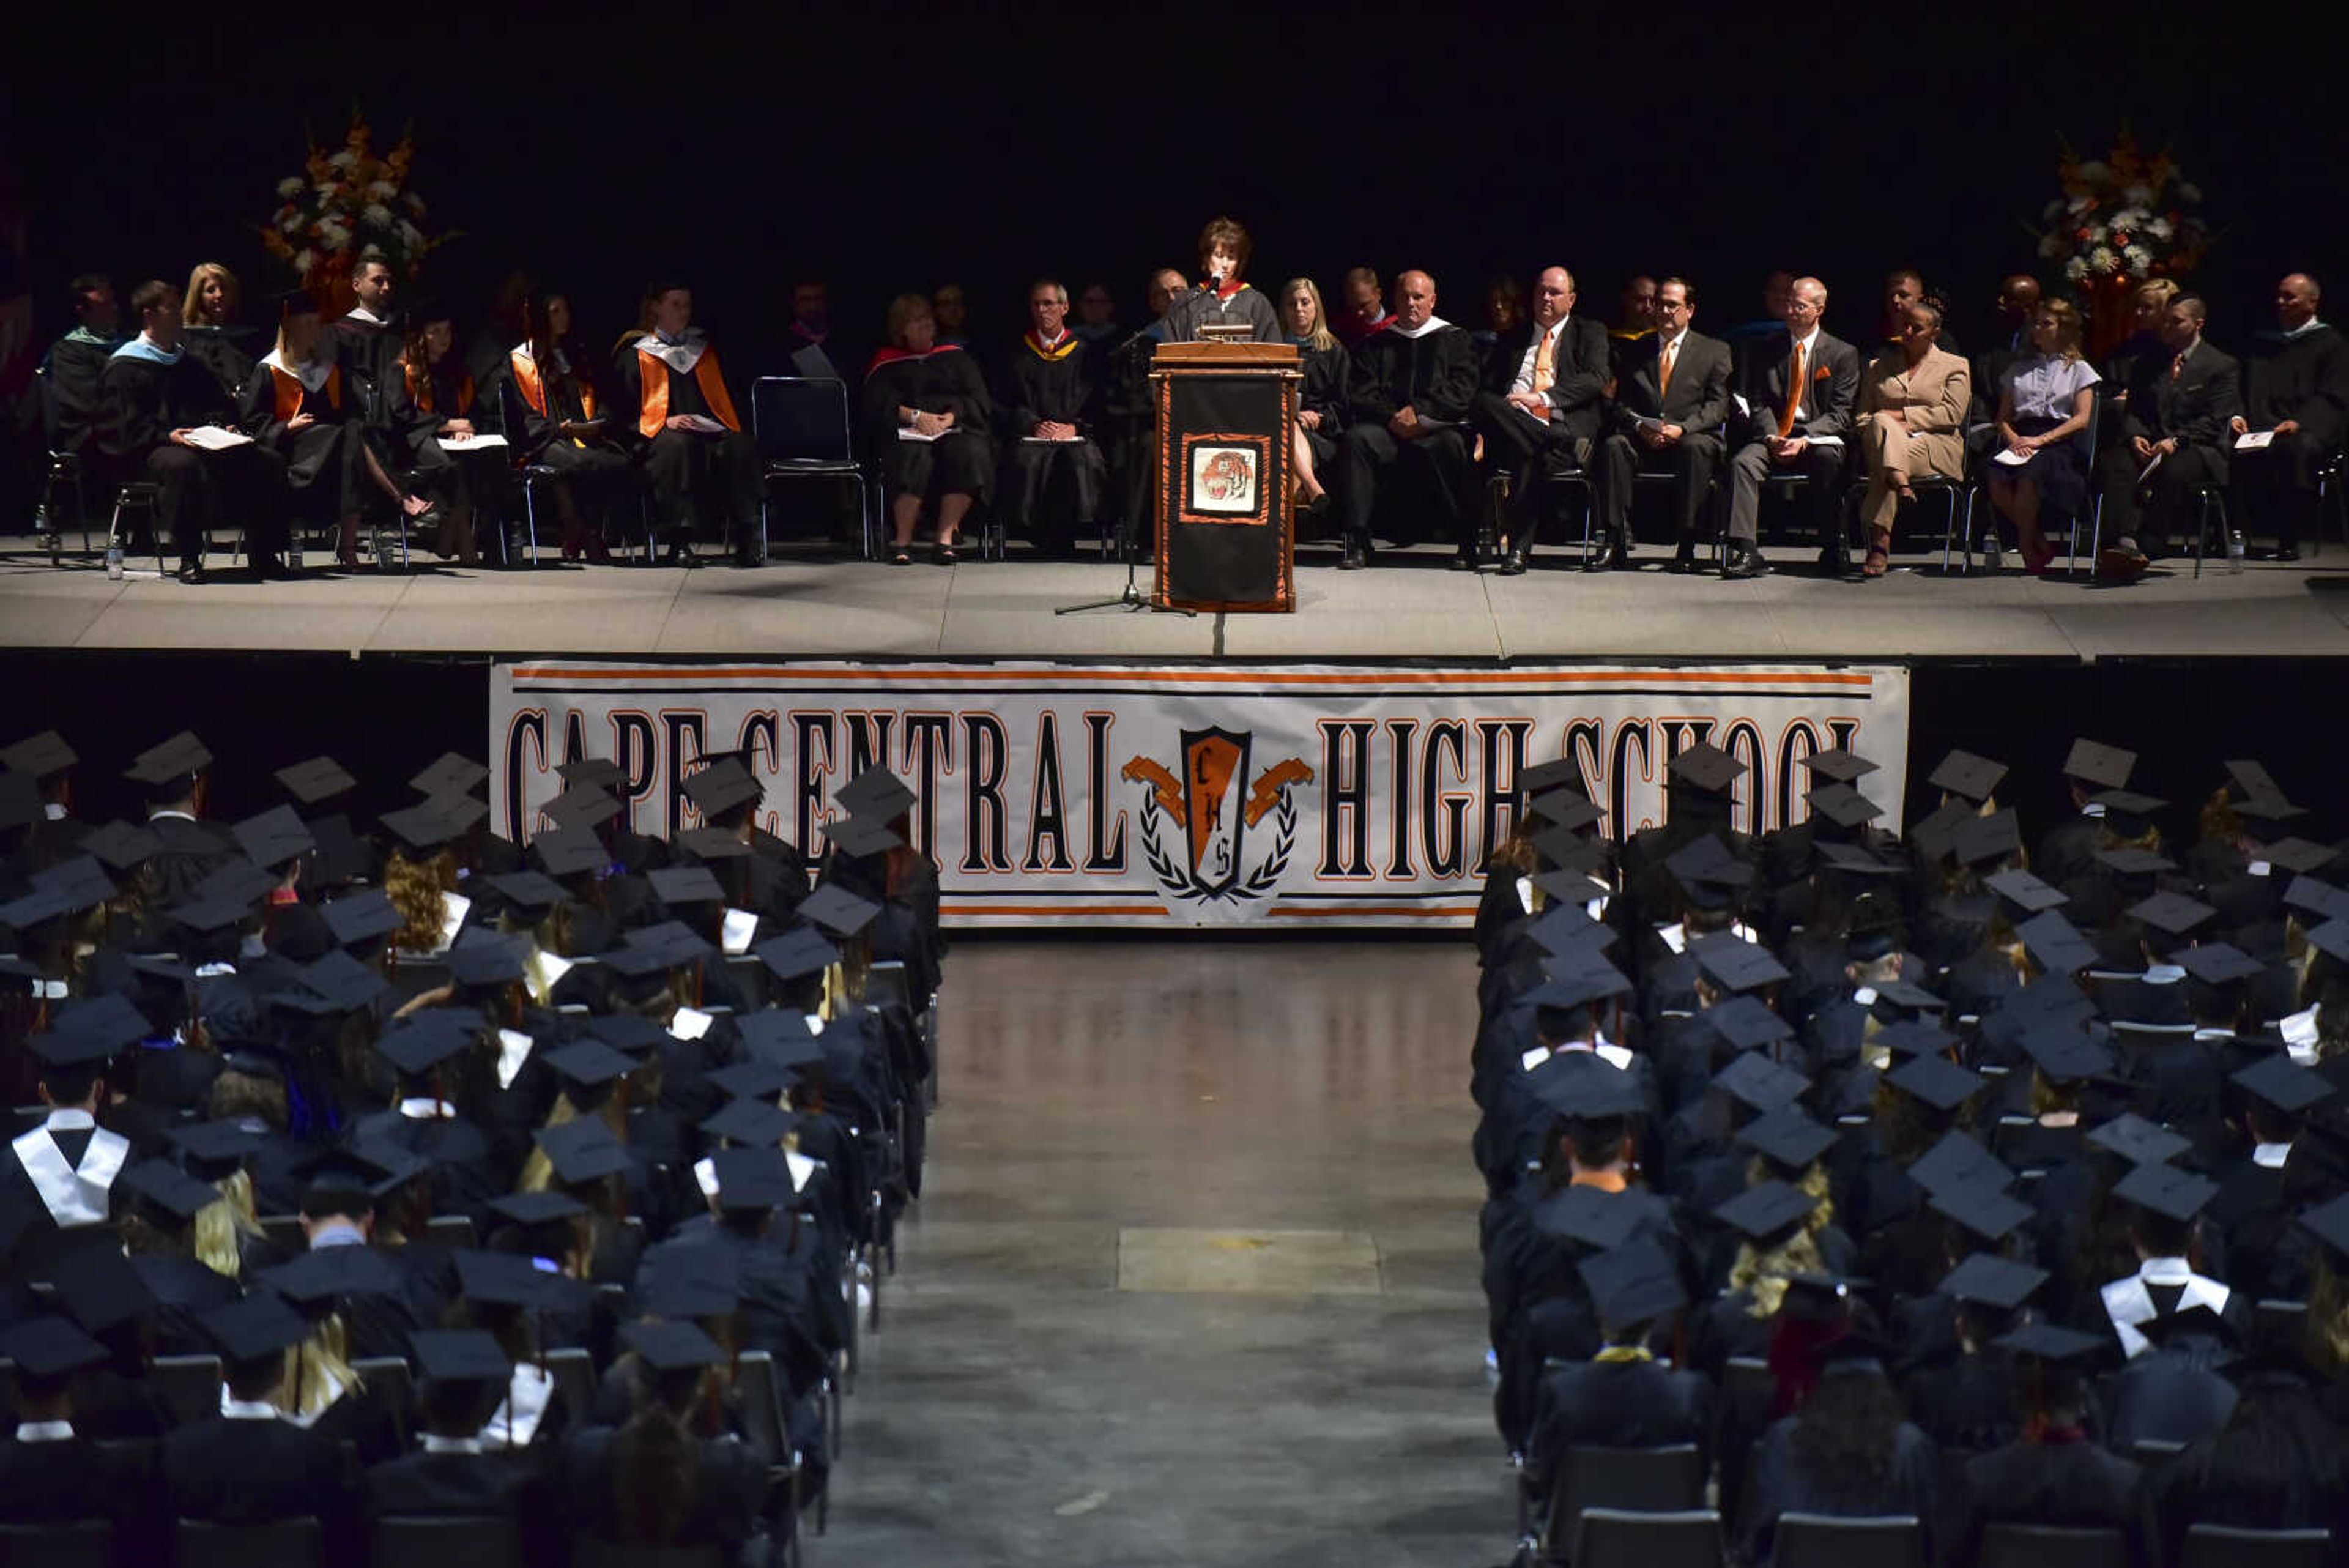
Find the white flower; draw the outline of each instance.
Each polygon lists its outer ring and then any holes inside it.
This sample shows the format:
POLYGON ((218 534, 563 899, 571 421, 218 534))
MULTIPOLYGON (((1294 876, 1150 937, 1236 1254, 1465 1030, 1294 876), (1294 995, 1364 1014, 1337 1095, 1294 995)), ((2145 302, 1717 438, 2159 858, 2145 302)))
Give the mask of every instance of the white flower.
POLYGON ((2142 205, 2152 202, 2154 194, 2153 188, 2139 181, 2126 187, 2122 193, 2123 199, 2133 205, 2142 205))
POLYGON ((290 200, 299 194, 306 182, 300 176, 292 176, 279 182, 276 187, 277 192, 282 198, 290 200))
POLYGON ((422 244, 423 236, 417 225, 402 219, 396 225, 396 232, 403 246, 412 249, 422 244))
POLYGON ((2117 257, 2110 247, 2099 244, 2092 251, 2088 258, 2088 267, 2094 272, 2106 275, 2113 273, 2117 266, 2117 257))
POLYGON ((363 260, 371 259, 382 259, 386 254, 381 244, 370 242, 360 250, 359 258, 363 260))
POLYGON ((351 231, 341 223, 330 220, 320 224, 318 242, 329 251, 341 251, 347 247, 353 236, 351 231))
POLYGON ((2127 247, 2124 253, 2132 272, 2141 272, 2150 265, 2152 259, 2151 252, 2142 244, 2133 244, 2127 247))
POLYGON ((2051 233, 2042 238, 2038 249, 2039 256, 2051 259, 2064 254, 2068 247, 2065 236, 2060 234, 2051 233))
POLYGON ((390 210, 380 202, 371 202, 364 208, 361 215, 366 223, 373 227, 387 229, 392 227, 396 220, 390 210))
POLYGON ((2087 262, 2082 257, 2075 255, 2066 262, 2064 271, 2067 279, 2075 282, 2081 279, 2087 272, 2087 262))
POLYGON ((2175 226, 2167 218, 2156 218, 2148 221, 2145 226, 2145 233, 2156 241, 2168 242, 2175 233, 2175 226))
POLYGON ((2087 210, 2093 201, 2092 197, 2085 195, 2075 195, 2066 202, 2064 209, 2069 215, 2076 216, 2087 210))
POLYGON ((303 228, 303 216, 297 212, 288 215, 280 222, 281 230, 288 234, 297 233, 303 228))
POLYGON ((2204 197, 2199 187, 2189 182, 2181 182, 2175 188, 2175 198, 2182 204, 2199 204, 2204 197))
POLYGON ((323 200, 330 200, 335 196, 336 188, 332 182, 316 183, 313 188, 316 196, 323 200))
POLYGON ((2095 224, 2088 227, 2086 238, 2089 244, 2101 245, 2110 239, 2110 230, 2104 224, 2095 224))
POLYGON ((292 266, 297 277, 307 277, 316 262, 316 252, 306 247, 295 254, 292 260, 292 266))
POLYGON ((374 200, 388 202, 398 194, 397 187, 392 182, 386 180, 378 180, 370 183, 366 189, 366 194, 374 200))
POLYGON ((357 161, 357 153, 347 149, 330 157, 327 161, 331 167, 347 171, 354 167, 357 161))

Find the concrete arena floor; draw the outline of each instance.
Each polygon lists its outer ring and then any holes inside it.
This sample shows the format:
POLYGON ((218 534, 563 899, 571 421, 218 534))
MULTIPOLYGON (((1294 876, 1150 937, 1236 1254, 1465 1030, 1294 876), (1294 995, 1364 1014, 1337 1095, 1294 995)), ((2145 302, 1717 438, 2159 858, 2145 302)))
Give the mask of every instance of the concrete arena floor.
POLYGON ((1457 1565, 1506 1561, 1513 1506, 1485 1379, 1467 1072, 1475 963, 1467 945, 968 942, 953 954, 925 1195, 907 1222, 847 1420, 828 1535, 809 1540, 811 1563, 970 1564, 1457 1565))

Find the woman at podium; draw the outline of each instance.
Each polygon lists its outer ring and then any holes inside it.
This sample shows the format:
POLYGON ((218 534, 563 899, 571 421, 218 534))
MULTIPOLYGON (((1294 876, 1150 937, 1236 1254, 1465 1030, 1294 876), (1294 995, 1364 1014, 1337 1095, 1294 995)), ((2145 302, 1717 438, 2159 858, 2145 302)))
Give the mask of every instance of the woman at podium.
POLYGON ((1201 279, 1197 286, 1171 305, 1164 319, 1166 341, 1186 341, 1229 337, 1272 344, 1287 340, 1272 301, 1243 281, 1253 247, 1246 227, 1227 217, 1218 216, 1203 228, 1198 244, 1201 279))

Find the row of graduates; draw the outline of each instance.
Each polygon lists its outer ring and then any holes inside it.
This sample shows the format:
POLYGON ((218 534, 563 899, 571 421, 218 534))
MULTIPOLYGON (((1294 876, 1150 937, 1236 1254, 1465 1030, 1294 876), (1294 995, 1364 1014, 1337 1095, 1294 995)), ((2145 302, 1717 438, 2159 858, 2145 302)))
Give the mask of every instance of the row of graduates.
POLYGON ((1526 771, 1522 830, 1494 859, 1476 929, 1482 964, 1472 1081, 1497 1423, 1537 1511, 1557 1498, 1572 1448, 1701 1444, 1743 1560, 1767 1561, 1776 1520, 1791 1511, 1919 1517, 1941 1561, 1969 1563, 1993 1522, 2115 1527, 2137 1563, 2171 1562, 2191 1524, 2349 1529, 2349 1199, 2342 1008, 2349 1003, 2349 897, 2337 883, 2343 847, 2305 837, 2306 815, 2254 762, 2217 766, 2198 842, 2177 860, 2163 852, 2160 801, 2131 790, 2132 754, 2082 741, 2064 765, 2081 815, 2052 825, 2027 853, 2014 812, 1995 805, 2003 765, 1956 752, 1930 774, 1943 804, 1901 842, 1869 827, 1866 760, 1838 749, 1811 757, 1810 820, 1755 842, 1733 829, 1735 760, 1700 745, 1672 762, 1667 823, 1612 845, 1569 762, 1526 771))
POLYGON ((83 823, 72 812, 79 758, 51 732, 0 749, 0 966, 14 992, 0 1061, 42 1104, 0 1168, 0 1355, 15 1364, 18 1427, 0 1450, 0 1517, 17 1523, 113 1519, 137 1560, 161 1560, 175 1520, 320 1519, 335 1551, 357 1551, 367 1513, 507 1518, 539 1562, 558 1561, 567 1533, 638 1545, 781 1543, 829 1475, 823 1402, 836 1394, 877 1257, 920 1187, 926 1011, 939 977, 934 879, 898 833, 912 797, 882 771, 847 783, 818 866, 753 822, 762 791, 739 756, 714 759, 689 781, 705 825, 667 844, 626 830, 611 763, 580 760, 526 852, 481 832, 480 764, 451 754, 411 780, 416 800, 380 817, 384 849, 335 807, 357 781, 327 757, 279 770, 285 801, 224 829, 204 819, 210 752, 186 733, 142 754, 129 774, 150 806, 144 822, 83 823), (170 1409, 150 1369, 167 1355, 217 1355, 226 1377, 217 1411, 170 1409), (549 1355, 585 1351, 585 1376, 562 1390, 549 1355), (748 1378, 738 1357, 765 1351, 774 1387, 748 1378), (408 1364, 399 1378, 359 1370, 385 1355, 408 1364))

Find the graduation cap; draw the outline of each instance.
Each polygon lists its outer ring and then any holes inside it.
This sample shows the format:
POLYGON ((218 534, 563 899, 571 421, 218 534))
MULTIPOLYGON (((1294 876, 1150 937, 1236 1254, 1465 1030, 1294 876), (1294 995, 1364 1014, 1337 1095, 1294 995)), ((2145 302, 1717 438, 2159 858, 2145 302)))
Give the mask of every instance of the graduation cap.
POLYGON ((565 1079, 590 1088, 614 1080, 635 1070, 638 1063, 600 1040, 590 1037, 578 1040, 543 1054, 545 1062, 565 1079))
POLYGON ((2309 943, 2335 961, 2349 964, 2349 918, 2335 917, 2308 929, 2306 936, 2309 943))
POLYGON ((1625 1242, 1653 1210, 1630 1193, 1612 1193, 1589 1186, 1572 1185, 1536 1204, 1529 1214, 1534 1227, 1545 1234, 1563 1237, 1595 1248, 1610 1249, 1625 1242))
POLYGON ((80 759, 57 732, 50 730, 17 741, 0 750, 0 769, 37 780, 48 778, 76 765, 80 759))
POLYGON ((262 1271, 256 1278, 303 1311, 312 1313, 332 1309, 334 1304, 352 1295, 392 1295, 402 1290, 406 1278, 400 1266, 385 1254, 367 1245, 339 1245, 309 1251, 285 1263, 262 1271))
POLYGON ((1753 874, 1752 867, 1737 858, 1719 835, 1709 833, 1679 849, 1666 858, 1666 867, 1685 888, 1700 881, 1740 888, 1751 883, 1753 874))
POLYGON ((214 1187, 163 1159, 151 1159, 125 1169, 118 1179, 117 1188, 129 1192, 180 1222, 187 1222, 222 1198, 214 1187))
POLYGON ((629 774, 611 759, 582 757, 559 764, 555 771, 566 788, 584 787, 601 790, 616 794, 626 792, 629 784, 629 774))
POLYGON ((1936 1109, 1949 1112, 1963 1103, 1983 1085, 1983 1077, 1939 1055, 1929 1054, 1914 1057, 1885 1075, 1885 1081, 1936 1109))
POLYGON ((150 1031, 147 1020, 128 999, 116 993, 79 1000, 56 1012, 53 1018, 53 1030, 103 1042, 109 1049, 119 1049, 145 1038, 150 1031))
POLYGON ((711 956, 718 950, 711 943, 679 920, 671 919, 629 931, 625 939, 630 950, 658 952, 667 966, 681 965, 711 956))
POLYGON ((2020 853, 2022 846, 2016 813, 2011 807, 1986 815, 1971 815, 1955 828, 1951 840, 1951 848, 1961 862, 1971 866, 2020 853))
POLYGON ((1838 747, 1813 753, 1797 760, 1816 776, 1845 784, 1852 784, 1867 774, 1879 770, 1879 765, 1860 756, 1845 747, 1838 747))
POLYGON ((200 772, 213 761, 213 755, 191 732, 183 732, 140 754, 123 776, 133 782, 151 786, 171 784, 200 772))
POLYGON ((864 770, 833 794, 834 804, 854 815, 864 816, 884 823, 895 821, 909 811, 916 802, 916 794, 888 769, 876 765, 864 770))
POLYGON ((1573 833, 1602 821, 1605 813, 1583 795, 1570 789, 1558 789, 1535 798, 1528 807, 1528 816, 1549 825, 1549 830, 1573 833))
POLYGON ((1781 1180, 1771 1179, 1748 1188, 1713 1210, 1713 1216, 1755 1241, 1762 1241, 1799 1223, 1816 1209, 1818 1200, 1814 1196, 1781 1180))
POLYGON ((1899 874, 1900 867, 1889 863, 1861 845, 1837 840, 1822 840, 1815 844, 1816 854, 1834 871, 1864 877, 1890 877, 1899 874))
POLYGON ((367 888, 323 904, 321 912, 336 941, 347 946, 386 936, 398 929, 405 921, 381 888, 367 888))
POLYGON ((663 903, 672 907, 726 902, 725 890, 706 867, 694 865, 662 868, 648 872, 648 879, 655 892, 663 903))
POLYGON ((560 828, 591 829, 620 815, 623 809, 620 802, 608 793, 590 785, 577 785, 565 790, 541 807, 542 813, 560 828))
POLYGON ((1748 995, 1731 995, 1699 1012, 1698 1018, 1727 1043, 1741 1052, 1751 1052, 1793 1036, 1795 1032, 1793 1025, 1758 999, 1748 995))
POLYGON ((2262 850, 2263 858, 2290 871, 2302 874, 2313 873, 2329 866, 2339 858, 2339 850, 2295 836, 2267 846, 2262 850))
POLYGON ((681 790, 707 821, 745 803, 763 798, 764 787, 740 762, 729 757, 700 769, 682 781, 681 790))
POLYGON ((307 819, 306 825, 316 842, 314 864, 317 878, 320 882, 331 883, 355 880, 367 876, 371 866, 370 851, 353 830, 347 816, 339 812, 307 819))
POLYGON ((563 1193, 551 1190, 507 1193, 491 1201, 487 1206, 491 1211, 518 1225, 533 1226, 564 1220, 591 1212, 587 1206, 563 1193))
POLYGON ((854 857, 863 857, 882 854, 903 844, 905 840, 890 826, 875 818, 850 815, 822 825, 820 831, 844 854, 854 857))
POLYGON ((511 1379, 512 1366, 495 1336, 484 1330, 419 1330, 410 1333, 411 1356, 422 1379, 436 1384, 471 1383, 503 1386, 511 1379))
POLYGON ((1882 1027, 1868 1038, 1870 1043, 1899 1057, 1944 1053, 1958 1042, 1955 1035, 1933 1022, 1923 1019, 1907 1019, 1882 1027))
MULTIPOLYGON (((1599 925, 1588 915, 1586 905, 1594 898, 1612 897, 1612 885, 1579 868, 1562 868, 1537 872, 1529 879, 1547 895, 1555 905, 1566 907, 1570 923, 1573 917, 1579 917, 1589 925, 1599 925)), ((1553 911, 1545 909, 1545 918, 1553 911)))
POLYGON ((1963 1182, 1987 1180, 1995 1188, 2002 1189, 2013 1179, 2013 1173, 1978 1141, 1963 1131, 1953 1129, 1944 1134, 1930 1149, 1911 1162, 1906 1172, 1911 1180, 1930 1193, 1963 1182))
POLYGON ((1942 999, 1913 982, 1897 978, 1876 981, 1873 987, 1880 1002, 1916 1011, 1937 1011, 1947 1005, 1942 999))
POLYGON ((2163 1162, 2193 1147, 2192 1141, 2130 1111, 2105 1122, 2086 1134, 2085 1142, 2138 1166, 2163 1162))
POLYGON ((826 931, 836 939, 845 939, 860 933, 879 914, 881 906, 833 882, 819 887, 798 907, 798 918, 826 931))
POLYGON ((659 1025, 642 1016, 624 1012, 598 1016, 587 1020, 585 1026, 587 1035, 622 1053, 639 1054, 661 1049, 672 1039, 659 1025))
POLYGON ((698 1326, 688 1322, 642 1322, 623 1325, 619 1336, 644 1362, 658 1372, 674 1372, 719 1365, 726 1359, 724 1352, 698 1326))
MULTIPOLYGON (((746 1097, 734 1099, 699 1125, 702 1131, 737 1145, 751 1147, 774 1148, 800 1127, 802 1118, 778 1106, 771 1100, 746 1097)), ((768 1064, 755 1063, 747 1064, 771 1072, 780 1071, 768 1064)))
POLYGON ((1992 1253, 1976 1252, 1964 1259, 1940 1282, 1940 1293, 1954 1301, 1977 1303, 2006 1311, 2016 1309, 2052 1275, 2045 1270, 2020 1263, 1992 1253))
POLYGON ((581 1117, 559 1126, 543 1128, 535 1135, 538 1147, 546 1153, 558 1179, 567 1184, 578 1184, 631 1169, 636 1162, 628 1151, 602 1122, 592 1117, 581 1117))
POLYGON ((2113 1195, 2127 1202, 2180 1222, 2191 1221, 2220 1189, 2218 1183, 2194 1173, 2162 1163, 2139 1164, 2112 1188, 2113 1195))
POLYGON ((1809 790, 1806 799, 1814 811, 1844 827, 1857 828, 1884 813, 1882 809, 1849 784, 1836 783, 1809 790))
POLYGON ((1994 1345, 2013 1355, 2060 1365, 2084 1360, 2106 1351, 2108 1342, 2104 1338, 2052 1323, 2037 1322, 2008 1333, 1992 1342, 1994 1345))
POLYGON ((1929 1207, 1989 1242, 1995 1243, 2033 1215, 2033 1206, 2003 1192, 1997 1176, 1987 1173, 1958 1179, 1929 1191, 1929 1207))
POLYGON ((228 1118, 171 1128, 166 1137, 183 1158, 192 1162, 199 1175, 208 1181, 224 1179, 266 1145, 265 1132, 246 1127, 240 1119, 228 1118))
POLYGON ((460 1015, 450 1010, 433 1009, 415 1013, 390 1027, 375 1042, 375 1049, 404 1075, 421 1075, 473 1044, 481 1025, 478 1016, 460 1015))
POLYGON ((2028 952, 2051 974, 2067 975, 2094 965, 2098 960, 2098 950, 2058 909, 2049 909, 2015 927, 2028 952))
POLYGON ((1617 940, 1612 929, 1589 916, 1582 902, 1569 898, 1557 901, 1524 930, 1526 938, 1555 959, 1568 961, 1601 953, 1617 940))
POLYGON ((1785 1104, 1768 1111, 1741 1129, 1736 1136, 1737 1144, 1752 1148, 1785 1168, 1800 1169, 1807 1167, 1838 1141, 1839 1132, 1812 1119, 1795 1105, 1785 1104))
POLYGON ((47 1385, 61 1384, 76 1373, 107 1361, 109 1354, 104 1346, 65 1317, 46 1314, 17 1324, 0 1333, 0 1355, 15 1364, 19 1379, 47 1385))
POLYGON ((122 1043, 62 1028, 54 1028, 29 1037, 26 1043, 28 1049, 48 1068, 59 1070, 97 1067, 125 1046, 122 1043))
POLYGON ((560 884, 540 872, 525 869, 502 874, 490 877, 489 884, 517 910, 548 909, 569 899, 570 895, 560 884))
POLYGON ((83 854, 34 874, 30 879, 34 888, 60 901, 67 914, 91 909, 117 895, 118 889, 94 857, 83 854))
POLYGON ((12 928, 21 931, 59 918, 71 912, 64 897, 54 890, 36 890, 0 906, 0 928, 12 928))
POLYGON ((78 846, 116 872, 128 872, 162 851, 161 838, 150 829, 114 820, 83 835, 78 846))
POLYGON ((645 1271, 638 1284, 639 1297, 644 1310, 663 1319, 677 1321, 727 1316, 735 1311, 741 1296, 740 1266, 738 1258, 712 1248, 698 1248, 665 1256, 658 1271, 645 1271))
POLYGON ((1740 776, 1749 771, 1745 763, 1708 742, 1686 749, 1670 762, 1667 770, 1670 779, 1708 794, 1727 794, 1740 776))
POLYGON ((610 857, 592 832, 583 829, 562 828, 539 833, 533 840, 532 848, 545 874, 559 877, 605 869, 610 857))
POLYGON ((2349 1193, 2345 1193, 2300 1213, 2297 1223, 2338 1256, 2349 1259, 2349 1193))
MULTIPOLYGON (((308 1323, 279 1296, 270 1291, 255 1291, 241 1299, 197 1314, 197 1323, 219 1347, 225 1362, 247 1364, 264 1362, 308 1337, 308 1323)), ((329 1249, 333 1251, 366 1251, 358 1248, 329 1249)))
POLYGON ((1630 1073, 1618 1068, 1593 1052, 1556 1053, 1529 1075, 1528 1085, 1537 1100, 1560 1116, 1573 1120, 1601 1121, 1637 1115, 1647 1108, 1637 1081, 1630 1073))
POLYGON ((232 831, 239 846, 253 864, 262 867, 278 867, 314 850, 316 838, 291 805, 282 805, 236 824, 232 831))
POLYGON ((409 848, 421 852, 435 850, 461 836, 466 829, 430 800, 381 815, 378 822, 409 848))
POLYGON ((489 807, 485 803, 470 795, 444 795, 429 796, 424 804, 440 813, 459 835, 470 832, 489 815, 489 807))
POLYGON ((575 1297, 574 1282, 541 1269, 524 1253, 459 1249, 452 1255, 461 1296, 479 1304, 530 1309, 546 1309, 566 1304, 575 1297))
POLYGON ((1955 748, 1929 774, 1928 783, 1936 789, 1976 804, 1989 800, 2009 771, 2007 764, 1955 748))
POLYGON ((2084 1033, 2071 1021, 2054 1020, 2034 1024, 2024 1033, 2020 1043, 2043 1076, 2056 1084, 2078 1083, 2109 1075, 2115 1066, 2111 1053, 2084 1033))
POLYGON ((1579 1273, 1602 1320, 1619 1330, 1654 1321, 1679 1311, 1688 1301, 1672 1257, 1653 1239, 1642 1238, 1581 1260, 1579 1273))
POLYGON ((1809 1080, 1798 1072, 1758 1052, 1746 1052, 1737 1056, 1712 1077, 1713 1085, 1756 1111, 1770 1112, 1794 1103, 1811 1087, 1809 1080))
POLYGON ((288 321, 299 317, 319 316, 321 312, 314 296, 306 289, 294 288, 276 295, 272 301, 282 321, 288 321))
POLYGON ((703 827, 685 831, 677 836, 675 843, 705 862, 747 857, 754 852, 735 832, 725 828, 703 827))
POLYGON ((96 1335, 141 1315, 156 1304, 156 1299, 128 1258, 119 1249, 102 1247, 75 1248, 56 1262, 50 1275, 58 1303, 82 1330, 96 1335))
POLYGON ((1612 847, 1602 840, 1582 835, 1561 825, 1553 825, 1536 834, 1533 840, 1539 867, 1545 870, 1569 870, 1588 873, 1608 870, 1612 847))
POLYGON ((492 985, 521 981, 526 970, 521 944, 511 938, 487 931, 470 932, 449 952, 447 961, 452 981, 468 985, 492 985))
POLYGON ((1726 991, 1744 993, 1791 979, 1791 973, 1764 947, 1730 931, 1714 931, 1689 941, 1687 952, 1711 979, 1726 991))
POLYGON ((2266 966, 2230 944, 2223 942, 2204 942, 2180 950, 2175 954, 2175 961, 2197 980, 2207 985, 2218 986, 2256 976, 2263 972, 2266 966))
POLYGON ((792 1199, 796 1191, 788 1163, 780 1148, 770 1147, 737 1147, 719 1150, 709 1157, 718 1185, 717 1200, 722 1210, 754 1210, 770 1209, 792 1199))
POLYGON ((2296 1116, 2329 1097, 2334 1092, 2332 1081, 2320 1073, 2295 1063, 2288 1054, 2278 1053, 2267 1056, 2231 1075, 2230 1080, 2281 1112, 2296 1116))
POLYGON ((468 794, 490 775, 485 766, 454 752, 449 752, 408 782, 410 787, 429 796, 438 796, 468 794))
POLYGON ((1631 982, 1608 961, 1593 953, 1562 965, 1551 977, 1523 993, 1519 1002, 1538 1008, 1569 1009, 1585 1006, 1631 992, 1631 982))
POLYGON ((21 826, 41 820, 44 815, 44 803, 37 784, 30 775, 0 771, 0 829, 21 826))
POLYGON ((2069 896, 2029 871, 2017 867, 2002 871, 1984 879, 1984 886, 2025 912, 2032 914, 2052 909, 2069 901, 2069 896))
POLYGON ((1849 1314, 1854 1296, 1869 1282, 1862 1279, 1824 1272, 1803 1272, 1788 1276, 1783 1309, 1787 1315, 1803 1322, 1832 1323, 1849 1314))
POLYGON ((769 1010, 737 1016, 737 1028, 752 1060, 786 1071, 825 1060, 822 1042, 810 1029, 804 1015, 790 1010, 769 1010))
POLYGON ((2182 937, 2217 915, 2217 909, 2178 893, 2160 892, 2130 907, 2126 912, 2129 917, 2174 936, 2182 937))
POLYGON ((1909 830, 1909 840, 1930 859, 1939 860, 1951 853, 1958 829, 1977 815, 1973 805, 1964 800, 1953 800, 1944 804, 1909 830))
POLYGON ((2064 775, 2110 789, 2124 789, 2137 761, 2136 753, 2085 739, 2075 739, 2063 766, 2064 775))
POLYGON ((1517 775, 1516 786, 1519 795, 1531 800, 1562 789, 1581 794, 1583 781, 1579 764, 1572 758, 1557 758, 1526 766, 1517 775))
POLYGON ((357 781, 333 758, 321 755, 276 771, 273 777, 303 805, 314 805, 355 788, 357 781))
POLYGON ((2176 868, 2176 863, 2157 852, 2134 846, 2095 850, 2093 857, 2110 869, 2124 876, 2149 876, 2176 868))
POLYGON ((771 1101, 781 1092, 797 1081, 796 1075, 768 1061, 754 1058, 706 1074, 707 1080, 734 1098, 771 1101))

